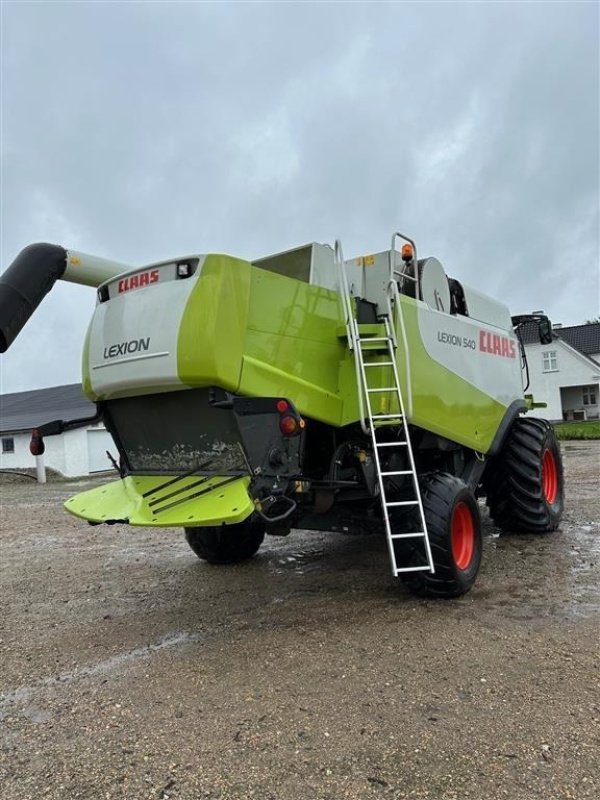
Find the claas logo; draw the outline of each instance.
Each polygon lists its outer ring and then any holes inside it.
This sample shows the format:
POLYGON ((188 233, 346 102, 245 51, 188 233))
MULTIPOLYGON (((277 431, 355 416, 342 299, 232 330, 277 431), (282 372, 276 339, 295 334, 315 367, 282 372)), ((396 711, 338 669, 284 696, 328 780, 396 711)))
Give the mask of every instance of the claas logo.
POLYGON ((479 337, 479 351, 512 359, 516 358, 516 345, 515 341, 507 337, 481 330, 479 337))
POLYGON ((118 281, 118 292, 120 293, 139 288, 158 282, 160 278, 159 269, 145 272, 138 273, 118 281))

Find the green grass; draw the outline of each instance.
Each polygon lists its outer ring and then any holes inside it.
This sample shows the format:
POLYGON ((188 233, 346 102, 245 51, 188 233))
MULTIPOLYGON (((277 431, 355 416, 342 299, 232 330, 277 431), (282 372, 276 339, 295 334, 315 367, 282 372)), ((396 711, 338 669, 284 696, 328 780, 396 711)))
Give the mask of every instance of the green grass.
POLYGON ((559 440, 587 440, 600 439, 600 421, 595 420, 591 421, 569 422, 554 424, 555 434, 559 440))

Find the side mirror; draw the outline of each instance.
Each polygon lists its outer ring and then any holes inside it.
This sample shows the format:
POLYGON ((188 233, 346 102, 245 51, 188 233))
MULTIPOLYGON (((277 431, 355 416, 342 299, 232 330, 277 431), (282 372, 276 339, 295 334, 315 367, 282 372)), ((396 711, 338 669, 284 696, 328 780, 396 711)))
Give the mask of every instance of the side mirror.
POLYGON ((539 319, 538 323, 540 343, 544 345, 552 344, 553 340, 553 336, 552 325, 551 321, 546 317, 539 319))

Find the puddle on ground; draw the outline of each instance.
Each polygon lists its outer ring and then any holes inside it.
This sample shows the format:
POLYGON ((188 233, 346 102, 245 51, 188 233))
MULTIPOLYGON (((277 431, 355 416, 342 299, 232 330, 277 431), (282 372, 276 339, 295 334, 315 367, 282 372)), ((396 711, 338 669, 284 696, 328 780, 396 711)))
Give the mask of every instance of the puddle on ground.
POLYGON ((280 575, 291 574, 299 576, 325 568, 324 564, 325 556, 325 548, 307 548, 307 550, 290 552, 270 551, 271 558, 269 562, 269 570, 274 574, 280 575))

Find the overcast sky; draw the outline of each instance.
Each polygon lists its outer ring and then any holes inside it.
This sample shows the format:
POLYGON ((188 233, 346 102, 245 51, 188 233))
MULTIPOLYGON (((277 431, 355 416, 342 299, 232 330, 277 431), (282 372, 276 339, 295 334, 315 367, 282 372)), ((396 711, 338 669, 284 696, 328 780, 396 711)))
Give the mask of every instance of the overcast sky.
MULTIPOLYGON (((347 257, 387 249, 391 233, 398 228, 417 239, 421 255, 437 255, 451 275, 507 302, 514 313, 543 309, 557 322, 575 325, 599 314, 599 40, 597 3, 453 3, 219 3, 23 2, 2 2, 2 212, 1 265, 6 268, 24 245, 37 241, 51 242, 135 265, 192 252, 225 252, 249 259, 311 241, 331 242, 341 236, 347 257)), ((96 300, 92 289, 58 283, 1 362, 3 392, 79 381, 82 340, 96 300)))

